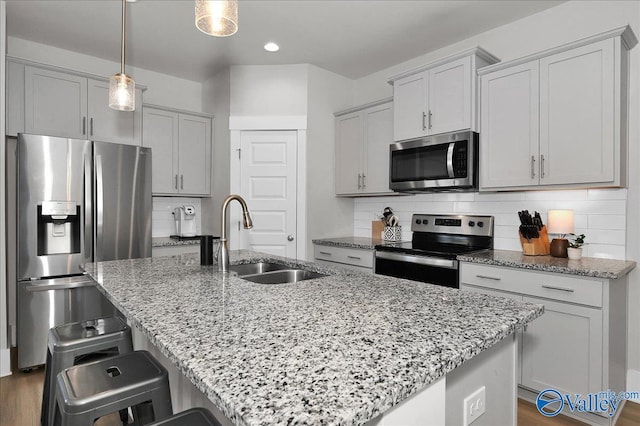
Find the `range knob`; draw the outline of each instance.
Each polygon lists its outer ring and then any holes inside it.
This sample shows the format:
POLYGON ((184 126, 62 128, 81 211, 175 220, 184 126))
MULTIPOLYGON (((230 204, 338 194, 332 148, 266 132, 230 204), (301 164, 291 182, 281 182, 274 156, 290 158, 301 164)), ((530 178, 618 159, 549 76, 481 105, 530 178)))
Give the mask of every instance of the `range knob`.
POLYGON ((469 227, 473 227, 475 226, 475 222, 473 221, 469 221, 468 224, 469 227))
POLYGON ((482 228, 484 225, 485 224, 481 221, 478 221, 477 224, 478 227, 482 228))
POLYGON ((418 225, 422 223, 423 222, 419 219, 416 219, 416 224, 418 224, 418 225))

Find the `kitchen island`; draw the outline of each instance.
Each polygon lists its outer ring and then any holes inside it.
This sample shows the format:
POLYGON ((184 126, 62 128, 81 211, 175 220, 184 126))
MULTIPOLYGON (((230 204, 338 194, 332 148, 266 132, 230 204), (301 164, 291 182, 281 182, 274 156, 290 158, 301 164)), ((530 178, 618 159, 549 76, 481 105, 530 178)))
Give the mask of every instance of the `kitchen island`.
MULTIPOLYGON (((422 401, 422 410, 444 413, 444 380, 456 372, 473 367, 476 359, 486 363, 495 358, 492 374, 503 367, 508 398, 504 405, 515 423, 515 331, 542 314, 542 306, 383 276, 369 275, 353 271, 248 251, 231 252, 231 264, 267 261, 288 264, 327 274, 327 277, 287 284, 270 285, 256 284, 228 274, 217 273, 216 266, 200 266, 198 254, 86 264, 86 270, 99 284, 99 288, 114 305, 220 412, 234 425, 285 424, 393 424, 396 417, 386 417, 415 397, 428 394, 432 406, 422 401), (442 395, 442 400, 433 399, 433 393, 442 395), (500 348, 500 354, 488 356, 500 348)), ((472 371, 466 371, 463 378, 456 379, 465 394, 475 391, 463 381, 474 376, 472 371)), ((181 409, 189 407, 189 396, 181 395, 179 404, 172 387, 173 404, 181 409)), ((449 393, 457 398, 461 390, 450 389, 447 381, 447 412, 449 407, 449 393)), ((487 385, 487 419, 490 410, 491 386, 487 385)), ((491 370, 478 364, 476 370, 491 370)))

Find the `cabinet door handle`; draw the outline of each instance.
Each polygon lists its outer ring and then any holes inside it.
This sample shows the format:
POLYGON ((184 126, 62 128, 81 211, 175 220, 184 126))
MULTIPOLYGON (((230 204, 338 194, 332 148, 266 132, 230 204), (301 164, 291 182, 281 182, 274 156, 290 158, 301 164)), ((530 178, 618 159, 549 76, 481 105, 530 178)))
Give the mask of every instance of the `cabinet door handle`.
POLYGON ((86 116, 83 116, 82 119, 82 134, 85 135, 86 135, 86 116))
POLYGON ((176 191, 178 188, 178 176, 176 173, 175 178, 175 184, 174 184, 176 191))
POLYGON ((346 257, 350 259, 361 260, 361 257, 349 255, 346 257))
POLYGON ((488 276, 484 275, 476 275, 477 278, 486 279, 497 281, 501 281, 501 278, 497 277, 488 276))
POLYGON ((362 189, 361 180, 362 176, 359 172, 358 174, 358 189, 362 189))
POLYGON ((554 290, 557 290, 567 292, 574 292, 574 289, 570 288, 553 286, 547 285, 542 285, 542 289, 543 288, 554 290))
POLYGON ((362 175, 362 188, 364 189, 366 186, 366 179, 365 181, 366 177, 364 173, 362 175))
POLYGON ((544 155, 541 155, 541 178, 544 178, 545 176, 545 159, 544 155))
POLYGON ((319 251, 320 254, 330 256, 333 254, 329 252, 319 251))
POLYGON ((433 115, 431 111, 432 110, 429 110, 428 119, 428 128, 431 129, 432 129, 432 115, 433 115))
POLYGON ((531 179, 535 179, 535 156, 532 155, 531 158, 531 179))
POLYGON ((93 126, 93 117, 91 117, 89 122, 90 136, 93 136, 93 131, 94 133, 93 126))
POLYGON ((422 125, 423 131, 426 130, 426 114, 427 113, 423 112, 422 117, 422 125))
POLYGON ((184 187, 183 183, 184 183, 183 175, 181 173, 180 178, 180 189, 185 189, 182 187, 184 187))

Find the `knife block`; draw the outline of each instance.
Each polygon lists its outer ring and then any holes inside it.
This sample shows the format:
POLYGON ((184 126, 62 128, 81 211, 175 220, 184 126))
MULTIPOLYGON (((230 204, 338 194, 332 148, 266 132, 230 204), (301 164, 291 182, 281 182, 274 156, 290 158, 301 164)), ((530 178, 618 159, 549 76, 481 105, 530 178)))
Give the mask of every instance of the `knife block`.
POLYGON ((529 256, 546 255, 550 255, 550 244, 546 226, 543 225, 541 230, 539 232, 539 238, 533 238, 528 241, 522 234, 523 233, 519 232, 520 241, 522 246, 523 254, 529 256))

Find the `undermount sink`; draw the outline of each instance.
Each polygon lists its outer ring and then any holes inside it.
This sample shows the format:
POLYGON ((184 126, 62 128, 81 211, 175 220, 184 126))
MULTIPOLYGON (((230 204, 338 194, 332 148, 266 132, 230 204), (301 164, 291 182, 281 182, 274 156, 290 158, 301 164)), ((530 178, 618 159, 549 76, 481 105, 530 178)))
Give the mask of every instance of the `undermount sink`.
POLYGON ((293 283, 300 281, 323 277, 327 276, 327 275, 311 271, 296 269, 288 269, 284 270, 274 271, 260 274, 244 276, 240 277, 249 281, 262 284, 270 284, 293 283))
POLYGON ((300 281, 323 277, 328 275, 301 269, 296 269, 289 266, 275 263, 263 262, 254 263, 231 265, 228 270, 238 273, 238 277, 255 283, 266 284, 271 284, 294 283, 300 281))
POLYGON ((258 263, 253 263, 233 265, 229 266, 229 270, 235 272, 240 276, 259 274, 271 271, 289 269, 289 267, 285 265, 273 263, 263 262, 256 262, 258 263))

